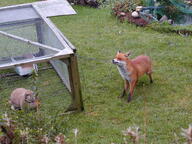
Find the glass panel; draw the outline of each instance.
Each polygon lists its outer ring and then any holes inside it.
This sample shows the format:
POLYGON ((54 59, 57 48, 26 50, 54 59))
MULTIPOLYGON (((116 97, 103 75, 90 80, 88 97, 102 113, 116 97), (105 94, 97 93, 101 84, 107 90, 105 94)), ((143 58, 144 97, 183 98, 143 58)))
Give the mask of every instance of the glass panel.
MULTIPOLYGON (((66 86, 69 90, 70 91, 71 91, 70 84, 69 75, 68 68, 67 64, 60 60, 52 60, 51 63, 55 69, 62 80, 66 86)), ((66 61, 67 63, 67 60, 66 61)))
MULTIPOLYGON (((43 23, 40 27, 39 29, 41 30, 41 37, 42 43, 50 46, 55 47, 53 48, 63 49, 65 48, 55 34, 46 23, 43 23)), ((69 90, 70 91, 71 91, 69 77, 68 67, 65 63, 60 60, 51 60, 51 63, 54 67, 56 71, 66 86, 69 90)), ((48 53, 46 52, 45 52, 46 54, 48 53)))
MULTIPOLYGON (((15 60, 17 61, 22 60, 38 57, 52 56, 57 53, 57 52, 44 48, 40 48, 37 46, 32 45, 28 43, 11 38, 0 34, 0 64, 3 64, 11 62, 15 60), (30 54, 30 58, 29 56, 30 54)), ((21 22, 16 24, 2 25, 0 25, 0 30, 13 35, 18 36, 25 39, 37 42, 42 43, 42 36, 43 34, 39 28, 43 24, 42 20, 38 19, 37 19, 33 21, 21 22)), ((51 33, 49 34, 53 34, 55 33, 51 33)), ((53 44, 57 45, 56 43, 53 44)), ((54 41, 57 42, 57 40, 54 41)))
POLYGON ((16 7, 14 8, 9 8, 1 10, 0 11, 0 24, 5 23, 15 22, 20 21, 32 19, 39 18, 39 16, 34 9, 30 6, 26 6, 21 8, 16 7))
POLYGON ((53 48, 63 49, 65 48, 55 34, 46 23, 44 23, 41 25, 42 39, 42 43, 50 46, 55 47, 53 48))
POLYGON ((38 53, 39 49, 40 48, 32 45, 30 45, 28 44, 14 39, 10 38, 0 35, 0 57, 14 57, 23 56, 24 54, 33 53, 31 54, 38 53))
POLYGON ((26 22, 21 23, 23 22, 15 24, 3 25, 0 26, 0 30, 8 33, 11 34, 27 39, 33 41, 37 42, 38 40, 37 38, 36 25, 41 23, 41 21, 39 20, 35 20, 33 21, 29 21, 25 23, 26 22))

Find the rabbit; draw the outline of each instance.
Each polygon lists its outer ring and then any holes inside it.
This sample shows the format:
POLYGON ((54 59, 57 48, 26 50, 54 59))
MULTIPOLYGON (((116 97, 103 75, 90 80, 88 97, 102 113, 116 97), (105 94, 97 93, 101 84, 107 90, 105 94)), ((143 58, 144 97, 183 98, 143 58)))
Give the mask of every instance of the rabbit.
POLYGON ((34 109, 38 107, 39 103, 39 102, 33 91, 25 89, 26 88, 16 88, 16 89, 12 91, 9 102, 11 105, 11 109, 16 110, 20 110, 24 108, 26 106, 31 109, 34 109))

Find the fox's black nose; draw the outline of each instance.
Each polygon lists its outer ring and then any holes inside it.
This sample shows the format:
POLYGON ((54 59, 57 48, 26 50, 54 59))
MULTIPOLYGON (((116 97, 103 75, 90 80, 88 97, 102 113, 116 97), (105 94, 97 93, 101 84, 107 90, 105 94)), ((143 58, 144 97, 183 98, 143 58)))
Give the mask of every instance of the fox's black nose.
POLYGON ((118 63, 113 59, 112 62, 114 64, 118 63))

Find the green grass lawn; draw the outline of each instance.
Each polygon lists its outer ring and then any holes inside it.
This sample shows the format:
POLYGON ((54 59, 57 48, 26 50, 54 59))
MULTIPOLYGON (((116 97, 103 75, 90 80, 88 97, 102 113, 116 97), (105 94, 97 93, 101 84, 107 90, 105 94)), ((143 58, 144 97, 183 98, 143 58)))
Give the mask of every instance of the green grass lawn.
MULTIPOLYGON (((61 91, 63 86, 52 69, 45 72, 40 73, 39 80, 39 89, 43 91, 43 100, 41 114, 45 121, 46 131, 44 133, 52 131, 52 133, 61 132, 65 134, 70 144, 75 143, 74 139, 74 135, 72 131, 75 127, 79 130, 78 139, 78 144, 100 144, 123 143, 123 136, 121 131, 131 126, 136 125, 140 127, 142 134, 146 134, 147 144, 169 144, 175 141, 174 133, 178 135, 180 144, 185 140, 180 135, 181 127, 187 128, 188 124, 192 123, 192 109, 191 105, 192 101, 192 95, 191 91, 192 87, 192 60, 191 37, 184 37, 174 34, 159 33, 148 29, 138 27, 125 23, 118 22, 110 13, 110 9, 95 9, 78 6, 74 7, 78 14, 77 15, 56 17, 52 18, 53 21, 57 26, 73 44, 77 47, 78 51, 79 69, 81 77, 81 81, 85 110, 84 112, 69 115, 59 116, 55 113, 62 113, 64 108, 67 104, 63 98, 62 91, 55 94, 56 88, 61 91), (110 63, 118 50, 125 52, 131 50, 132 54, 131 58, 141 54, 149 55, 153 61, 153 75, 154 83, 150 84, 147 76, 142 77, 137 85, 132 102, 128 104, 126 96, 123 100, 117 98, 121 93, 123 86, 123 81, 118 72, 116 67, 110 63), (51 131, 51 124, 58 129, 51 131), (56 116, 56 117, 50 125, 50 119, 56 116), (43 84, 47 87, 43 89, 43 84), (56 94, 56 99, 52 96, 56 94), (49 81, 47 85, 46 81, 49 81)), ((25 79, 19 78, 17 82, 11 83, 15 80, 11 78, 1 80, 1 108, 0 113, 8 112, 13 114, 5 103, 12 89, 9 88, 20 86, 32 87, 31 78, 25 79)), ((31 119, 27 125, 38 123, 38 126, 44 122, 35 122, 35 119, 31 119)), ((10 1, 8 2, 0 2, 1 5, 7 5, 14 2, 10 1)), ((18 115, 25 120, 23 113, 14 113, 14 115, 18 115)), ((3 74, 8 71, 2 71, 3 74)), ((32 115, 38 115, 33 112, 32 115)))

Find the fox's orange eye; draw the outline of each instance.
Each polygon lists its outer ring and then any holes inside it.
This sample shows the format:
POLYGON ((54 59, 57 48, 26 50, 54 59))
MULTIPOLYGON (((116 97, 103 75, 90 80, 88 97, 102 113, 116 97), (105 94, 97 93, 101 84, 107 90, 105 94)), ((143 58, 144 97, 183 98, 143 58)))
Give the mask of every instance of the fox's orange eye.
POLYGON ((123 58, 119 58, 117 59, 121 61, 122 59, 123 58))

